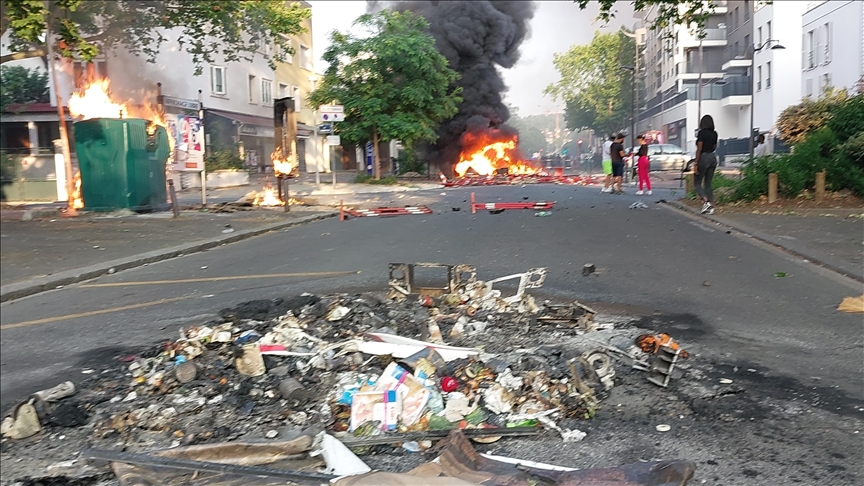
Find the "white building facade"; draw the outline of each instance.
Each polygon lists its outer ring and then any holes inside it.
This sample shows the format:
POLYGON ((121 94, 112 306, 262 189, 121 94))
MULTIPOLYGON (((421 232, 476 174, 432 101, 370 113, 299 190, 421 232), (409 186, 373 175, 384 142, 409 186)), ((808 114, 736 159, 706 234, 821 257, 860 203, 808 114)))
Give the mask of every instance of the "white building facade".
POLYGON ((801 19, 802 30, 801 43, 801 97, 819 97, 826 87, 853 89, 864 74, 864 2, 857 0, 835 1, 810 2, 801 19))
POLYGON ((801 71, 801 35, 800 20, 809 5, 805 2, 790 0, 778 0, 771 3, 757 2, 754 18, 752 38, 755 48, 762 48, 753 53, 753 87, 754 131, 770 134, 775 132, 775 124, 780 114, 785 108, 798 102, 800 98, 801 79, 793 74, 801 71), (772 48, 780 45, 782 48, 772 48))

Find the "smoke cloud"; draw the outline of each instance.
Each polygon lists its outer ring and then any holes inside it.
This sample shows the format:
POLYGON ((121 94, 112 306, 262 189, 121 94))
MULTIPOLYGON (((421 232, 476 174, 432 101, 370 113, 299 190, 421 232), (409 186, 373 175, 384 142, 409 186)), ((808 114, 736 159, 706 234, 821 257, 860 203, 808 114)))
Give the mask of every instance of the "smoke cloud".
POLYGON ((401 11, 411 11, 423 16, 430 24, 429 32, 435 38, 438 51, 449 61, 450 67, 462 75, 457 85, 462 87, 463 102, 459 105, 459 113, 439 127, 439 140, 430 149, 431 162, 437 162, 447 169, 457 162, 464 133, 486 132, 490 138, 507 138, 518 131, 503 124, 510 118, 509 110, 502 101, 506 88, 498 68, 510 68, 519 60, 519 46, 530 35, 528 23, 533 18, 536 6, 533 1, 403 1, 391 2, 369 1, 366 6, 370 12, 388 7, 401 11))

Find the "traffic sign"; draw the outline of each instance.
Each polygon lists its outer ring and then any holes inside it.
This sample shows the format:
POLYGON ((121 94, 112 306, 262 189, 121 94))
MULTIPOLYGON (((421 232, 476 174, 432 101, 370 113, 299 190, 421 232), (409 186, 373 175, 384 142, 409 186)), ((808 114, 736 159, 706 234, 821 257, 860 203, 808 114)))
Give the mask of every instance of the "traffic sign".
POLYGON ((318 133, 321 134, 331 134, 333 131, 333 127, 332 123, 321 123, 318 127, 318 133))
POLYGON ((344 105, 320 105, 319 108, 319 113, 334 114, 344 113, 344 105))
POLYGON ((326 143, 329 145, 333 146, 337 146, 341 145, 341 137, 338 135, 330 135, 326 137, 326 143))
POLYGON ((345 120, 344 113, 319 113, 319 117, 320 121, 329 122, 340 122, 345 120))

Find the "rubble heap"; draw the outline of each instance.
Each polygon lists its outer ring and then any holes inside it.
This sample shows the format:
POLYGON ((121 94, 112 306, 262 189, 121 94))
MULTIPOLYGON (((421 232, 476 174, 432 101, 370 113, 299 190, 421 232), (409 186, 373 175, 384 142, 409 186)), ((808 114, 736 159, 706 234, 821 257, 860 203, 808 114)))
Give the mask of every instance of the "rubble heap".
MULTIPOLYGON (((288 427, 305 428, 318 426, 354 445, 389 443, 371 439, 422 432, 441 439, 452 429, 462 429, 477 441, 497 440, 501 436, 553 431, 565 441, 579 441, 586 435, 571 425, 591 418, 614 383, 616 360, 629 366, 658 374, 646 361, 652 354, 667 349, 676 360, 681 351, 668 335, 654 340, 635 329, 616 329, 596 323, 594 310, 577 302, 564 305, 536 301, 526 290, 542 286, 546 268, 481 282, 469 265, 390 264, 390 293, 304 295, 283 299, 250 301, 221 311, 217 320, 179 330, 177 338, 121 359, 121 365, 93 373, 76 387, 70 382, 37 394, 15 408, 3 422, 3 436, 18 439, 34 436, 44 427, 79 427, 86 430, 87 446, 137 450, 265 437, 274 440, 288 427), (446 268, 449 283, 442 289, 421 288, 414 283, 415 266, 446 268), (516 294, 506 297, 494 286, 518 279, 516 294)), ((425 450, 433 444, 422 440, 400 441, 407 450, 425 450)))

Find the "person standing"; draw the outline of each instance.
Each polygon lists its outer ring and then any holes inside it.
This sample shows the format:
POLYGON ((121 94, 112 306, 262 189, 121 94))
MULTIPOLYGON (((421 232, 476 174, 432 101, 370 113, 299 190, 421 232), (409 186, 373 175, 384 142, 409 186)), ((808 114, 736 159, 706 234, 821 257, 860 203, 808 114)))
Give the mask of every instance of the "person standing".
POLYGON ((609 139, 603 144, 602 151, 602 166, 605 177, 604 182, 604 186, 600 193, 612 193, 611 183, 612 185, 612 164, 611 147, 615 140, 615 135, 610 135, 609 139))
POLYGON ((768 147, 765 141, 765 134, 759 134, 757 138, 758 143, 754 151, 754 157, 763 157, 768 155, 768 147))
POLYGON ((643 195, 643 183, 647 188, 647 195, 652 195, 651 184, 649 176, 650 165, 649 161, 647 140, 646 142, 644 135, 640 135, 636 138, 639 144, 639 148, 637 154, 637 166, 639 190, 636 193, 636 195, 643 195))
POLYGON ((715 151, 717 146, 718 138, 713 119, 710 115, 704 115, 700 121, 699 130, 696 141, 697 148, 694 163, 694 182, 696 194, 703 202, 701 214, 714 214, 712 181, 717 164, 715 151))
POLYGON ((610 150, 611 154, 612 176, 612 189, 617 186, 617 190, 612 190, 616 194, 623 194, 622 185, 625 162, 624 159, 626 154, 623 145, 625 137, 624 133, 619 133, 616 137, 615 141, 611 146, 610 150))

